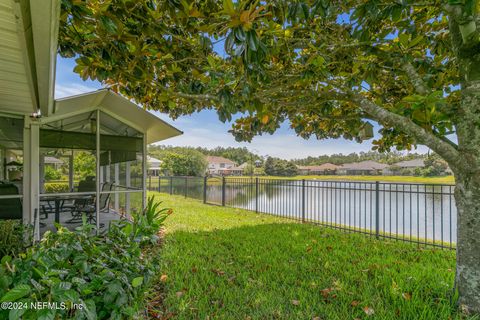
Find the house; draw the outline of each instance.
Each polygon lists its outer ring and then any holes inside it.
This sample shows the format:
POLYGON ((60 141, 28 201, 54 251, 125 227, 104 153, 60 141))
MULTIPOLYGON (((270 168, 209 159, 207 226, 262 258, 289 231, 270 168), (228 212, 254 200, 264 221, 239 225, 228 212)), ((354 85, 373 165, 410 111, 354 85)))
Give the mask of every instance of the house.
POLYGON ((334 175, 340 166, 335 165, 330 163, 326 163, 321 165, 303 166, 297 166, 300 175, 334 175))
POLYGON ((405 175, 409 174, 413 174, 416 169, 421 169, 425 168, 425 163, 423 159, 414 159, 412 160, 408 160, 395 163, 388 167, 383 170, 383 174, 386 175, 392 175, 405 174, 405 175))
POLYGON ((365 161, 353 163, 349 163, 341 165, 336 171, 337 175, 381 175, 384 169, 388 167, 388 165, 368 160, 370 161, 365 161))
POLYGON ((162 170, 161 167, 162 161, 156 158, 149 156, 147 156, 147 172, 148 176, 160 176, 162 170))
POLYGON ((82 215, 86 214, 89 222, 95 225, 98 230, 122 215, 128 216, 133 209, 139 210, 145 205, 146 197, 145 177, 147 168, 146 145, 182 134, 182 132, 118 94, 105 89, 55 100, 54 96, 57 50, 58 25, 60 13, 60 0, 23 1, 0 0, 0 33, 2 40, 0 44, 0 160, 0 219, 22 219, 24 223, 32 225, 36 240, 47 230, 55 230, 54 223, 75 227, 81 224, 82 215), (69 165, 68 180, 68 192, 46 191, 43 174, 46 156, 52 154, 73 161, 81 157, 84 169, 74 173, 73 166, 69 165), (6 174, 13 166, 20 168, 13 177, 6 174), (15 161, 2 161, 14 155, 15 161), (79 203, 89 204, 79 209, 79 203), (73 176, 78 175, 80 181, 73 176))
POLYGON ((57 169, 64 164, 64 161, 55 157, 51 156, 45 156, 43 161, 45 165, 50 165, 54 168, 57 169))
POLYGON ((208 174, 213 175, 230 175, 231 173, 231 169, 238 169, 240 168, 236 167, 236 163, 226 158, 218 156, 207 156, 206 159, 208 164, 207 168, 208 174))
POLYGON ((309 168, 309 166, 301 166, 297 165, 297 170, 299 175, 308 175, 310 171, 309 168))
POLYGON ((244 172, 246 167, 245 163, 239 166, 235 166, 229 169, 228 171, 229 175, 242 176, 244 172))

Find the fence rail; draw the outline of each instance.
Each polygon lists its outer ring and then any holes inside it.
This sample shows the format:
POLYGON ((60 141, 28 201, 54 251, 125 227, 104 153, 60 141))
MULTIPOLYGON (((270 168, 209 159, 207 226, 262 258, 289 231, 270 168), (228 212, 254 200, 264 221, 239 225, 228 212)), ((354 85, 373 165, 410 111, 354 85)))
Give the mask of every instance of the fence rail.
POLYGON ((454 185, 338 181, 269 179, 261 178, 173 177, 149 177, 147 183, 148 189, 202 200, 206 203, 245 209, 249 210, 348 231, 362 233, 381 238, 387 238, 416 243, 421 245, 455 249, 456 237, 456 208, 453 195, 454 185))

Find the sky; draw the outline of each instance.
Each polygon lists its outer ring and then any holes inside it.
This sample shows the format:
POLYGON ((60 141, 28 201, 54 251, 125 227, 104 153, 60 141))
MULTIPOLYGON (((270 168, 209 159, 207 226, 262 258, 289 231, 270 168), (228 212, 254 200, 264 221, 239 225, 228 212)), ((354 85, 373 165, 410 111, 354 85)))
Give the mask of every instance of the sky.
MULTIPOLYGON (((306 140, 297 136, 295 132, 289 128, 288 123, 283 124, 281 128, 274 134, 255 137, 251 143, 242 143, 236 142, 232 135, 227 132, 231 129, 231 123, 222 123, 218 118, 215 111, 207 110, 189 116, 183 116, 175 120, 170 119, 168 115, 152 111, 155 115, 173 125, 184 132, 183 135, 160 142, 159 144, 177 146, 188 146, 214 148, 218 146, 227 147, 246 147, 251 151, 259 155, 277 157, 285 159, 295 159, 328 154, 341 153, 346 154, 354 152, 370 151, 372 146, 371 140, 360 143, 343 139, 334 139, 318 140, 314 138, 306 140)), ((57 67, 55 97, 60 98, 96 90, 102 87, 99 82, 89 80, 83 81, 73 70, 75 63, 74 59, 66 59, 59 57, 57 61, 57 67)), ((424 153, 428 150, 420 145, 414 152, 424 153)), ((376 125, 375 132, 379 129, 376 125)))

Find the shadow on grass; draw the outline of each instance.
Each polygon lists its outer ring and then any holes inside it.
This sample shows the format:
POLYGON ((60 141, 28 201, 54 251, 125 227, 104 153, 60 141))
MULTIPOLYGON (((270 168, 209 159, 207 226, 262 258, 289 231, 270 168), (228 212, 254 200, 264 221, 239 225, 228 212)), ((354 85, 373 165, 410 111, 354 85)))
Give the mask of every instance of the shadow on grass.
POLYGON ((455 309, 451 296, 455 267, 455 252, 443 250, 421 250, 410 244, 382 240, 378 241, 367 236, 355 234, 348 234, 315 226, 292 223, 280 224, 266 224, 203 232, 176 231, 167 236, 162 260, 162 285, 164 292, 163 313, 178 319, 312 319, 353 319, 357 318, 396 319, 437 319, 460 318, 455 309))

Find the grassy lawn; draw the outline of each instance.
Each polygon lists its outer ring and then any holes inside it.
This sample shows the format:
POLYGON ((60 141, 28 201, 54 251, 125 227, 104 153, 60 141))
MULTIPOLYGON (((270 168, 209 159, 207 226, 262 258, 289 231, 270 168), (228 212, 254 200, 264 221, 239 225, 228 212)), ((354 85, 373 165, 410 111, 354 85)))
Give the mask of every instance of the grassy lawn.
POLYGON ((165 246, 162 253, 162 275, 158 280, 163 296, 163 307, 157 309, 165 316, 180 319, 430 319, 461 319, 450 300, 455 268, 455 253, 450 251, 417 249, 414 245, 385 241, 380 241, 361 235, 343 233, 314 226, 293 223, 265 215, 259 215, 242 210, 204 205, 200 201, 162 194, 155 194, 166 206, 174 208, 174 213, 167 222, 165 246))

